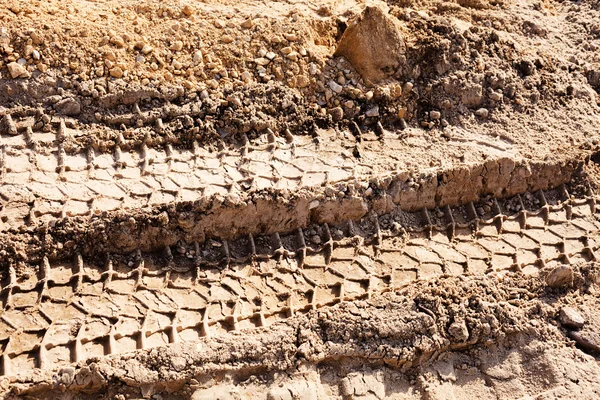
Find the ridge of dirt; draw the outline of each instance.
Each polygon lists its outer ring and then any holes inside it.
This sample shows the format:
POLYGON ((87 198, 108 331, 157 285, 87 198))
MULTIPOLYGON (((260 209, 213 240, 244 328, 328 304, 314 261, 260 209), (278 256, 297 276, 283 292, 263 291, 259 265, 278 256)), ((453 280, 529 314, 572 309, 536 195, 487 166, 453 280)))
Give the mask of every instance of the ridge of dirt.
POLYGON ((3 239, 0 248, 3 257, 0 263, 6 266, 17 263, 37 264, 45 257, 52 259, 68 259, 76 256, 93 257, 137 251, 156 251, 180 242, 202 244, 211 239, 231 240, 244 235, 288 233, 315 223, 335 224, 347 220, 356 220, 370 213, 385 214, 396 208, 409 211, 460 205, 479 201, 489 195, 499 198, 557 188, 583 172, 584 160, 570 160, 555 164, 519 163, 512 159, 503 158, 496 160, 491 159, 481 166, 464 167, 457 170, 437 171, 415 177, 403 172, 371 177, 369 184, 358 181, 337 184, 335 188, 307 188, 296 192, 269 190, 222 196, 216 195, 193 202, 185 201, 140 209, 107 212, 91 217, 65 217, 24 229, 20 226, 0 234, 3 239))

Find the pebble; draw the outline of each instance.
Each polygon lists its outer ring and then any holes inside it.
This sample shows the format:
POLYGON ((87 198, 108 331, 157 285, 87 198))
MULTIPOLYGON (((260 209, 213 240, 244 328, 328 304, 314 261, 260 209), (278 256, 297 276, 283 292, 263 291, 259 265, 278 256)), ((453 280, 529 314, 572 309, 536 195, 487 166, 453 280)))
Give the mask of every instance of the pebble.
POLYGON ((329 113, 334 121, 341 121, 343 118, 343 111, 341 107, 336 107, 334 108, 329 110, 329 113))
POLYGON ((298 59, 299 55, 297 52, 293 51, 285 56, 291 60, 296 61, 298 59))
POLYGON ((245 29, 249 29, 253 27, 253 20, 250 18, 241 23, 241 27, 245 29))
POLYGON ((297 87, 302 88, 307 87, 310 83, 310 82, 309 78, 304 75, 299 75, 296 79, 296 83, 297 87))
POLYGON ((280 50, 282 54, 283 54, 287 56, 288 54, 292 53, 293 49, 291 47, 287 46, 288 47, 284 47, 280 50))
POLYGON ((241 78, 243 82, 248 83, 252 81, 252 75, 250 72, 246 71, 244 71, 243 73, 242 71, 241 78))
POLYGON ((12 62, 7 65, 9 73, 13 79, 27 75, 27 70, 23 66, 16 62, 12 62))
POLYGON ((184 45, 182 41, 180 40, 173 42, 170 48, 173 51, 180 51, 182 50, 184 45))
POLYGON ((25 56, 26 57, 31 57, 34 50, 34 49, 32 45, 26 45, 24 50, 25 56))
POLYGON ((583 327, 585 323, 585 319, 578 311, 570 307, 564 307, 560 309, 558 318, 560 323, 566 328, 579 329, 583 327))
POLYGON ((441 117, 441 113, 438 111, 431 111, 430 114, 430 118, 434 120, 439 120, 441 117))
POLYGON ((547 285, 553 288, 557 288, 565 286, 570 286, 573 281, 573 272, 569 267, 565 266, 561 266, 554 269, 550 272, 546 278, 547 285))
POLYGON ((141 50, 142 54, 146 55, 152 52, 153 52, 154 48, 151 46, 147 44, 144 44, 141 50))
POLYGON ((269 64, 270 60, 266 58, 264 58, 260 57, 262 58, 257 58, 253 61, 259 66, 265 66, 269 64))
POLYGON ((309 66, 309 73, 312 75, 316 75, 318 72, 318 68, 316 64, 314 63, 310 63, 309 66))
POLYGON ((498 92, 492 92, 489 96, 489 98, 493 101, 498 101, 502 100, 503 96, 503 94, 498 92))
POLYGON ((379 106, 376 105, 365 112, 365 115, 368 117, 374 117, 379 116, 379 106))
POLYGON ((116 67, 111 68, 109 72, 111 77, 116 78, 122 78, 124 74, 124 71, 118 66, 114 66, 116 67))
POLYGON ((230 35, 223 35, 221 39, 222 42, 228 44, 228 43, 232 43, 234 40, 234 38, 230 35))
POLYGON ((201 51, 196 51, 193 56, 193 58, 192 60, 195 65, 199 64, 202 60, 203 59, 203 55, 201 51))
POLYGON ((311 237, 311 241, 315 244, 320 244, 322 242, 321 238, 317 235, 315 235, 311 237))
POLYGON ((193 8, 189 5, 185 5, 182 9, 182 13, 187 16, 191 16, 194 12, 193 8))
POLYGON ((342 92, 343 88, 343 87, 333 80, 330 80, 328 84, 332 91, 338 94, 342 92))
POLYGON ((109 42, 119 48, 121 48, 125 46, 125 42, 122 37, 118 36, 114 37, 112 37, 109 42))
POLYGON ((270 60, 273 60, 276 56, 277 55, 273 52, 267 52, 265 55, 266 58, 270 60))
POLYGON ((215 20, 214 22, 214 26, 218 28, 223 28, 227 25, 226 24, 224 21, 220 20, 215 20))
POLYGON ((475 113, 476 116, 483 118, 487 118, 489 114, 489 113, 488 109, 484 108, 479 108, 475 113))
POLYGON ((297 38, 296 34, 292 33, 290 34, 285 34, 284 36, 286 39, 287 40, 291 42, 297 40, 297 38))

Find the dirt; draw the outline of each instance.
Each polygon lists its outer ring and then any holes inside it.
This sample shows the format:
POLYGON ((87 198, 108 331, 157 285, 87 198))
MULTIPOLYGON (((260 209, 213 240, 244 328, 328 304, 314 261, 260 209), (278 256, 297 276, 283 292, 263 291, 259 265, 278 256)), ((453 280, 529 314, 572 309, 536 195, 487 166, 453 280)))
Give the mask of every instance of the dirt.
POLYGON ((303 399, 599 398, 600 393, 599 210, 598 50, 600 11, 595 1, 526 0, 246 1, 15 1, 0 6, 0 392, 4 398, 303 399))

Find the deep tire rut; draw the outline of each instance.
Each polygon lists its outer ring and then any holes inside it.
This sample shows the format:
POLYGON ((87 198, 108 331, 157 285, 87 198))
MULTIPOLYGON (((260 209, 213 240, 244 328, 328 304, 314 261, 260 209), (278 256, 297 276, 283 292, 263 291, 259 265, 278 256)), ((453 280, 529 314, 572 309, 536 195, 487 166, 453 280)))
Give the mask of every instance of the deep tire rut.
POLYGON ((205 336, 216 336, 223 332, 265 326, 293 315, 399 288, 412 282, 447 275, 502 274, 511 271, 532 274, 560 265, 581 263, 596 260, 600 225, 596 217, 595 196, 571 196, 562 185, 559 189, 500 200, 492 198, 477 204, 411 212, 396 209, 384 215, 371 214, 358 221, 347 221, 337 225, 315 225, 286 234, 280 233, 262 236, 244 236, 232 241, 218 240, 168 247, 159 253, 135 252, 129 256, 108 254, 98 263, 76 256, 73 260, 54 261, 44 258, 36 273, 29 275, 17 274, 14 266, 10 268, 1 288, 3 310, 0 318, 1 374, 9 375, 37 368, 51 368, 86 359, 185 341, 194 342, 205 336))

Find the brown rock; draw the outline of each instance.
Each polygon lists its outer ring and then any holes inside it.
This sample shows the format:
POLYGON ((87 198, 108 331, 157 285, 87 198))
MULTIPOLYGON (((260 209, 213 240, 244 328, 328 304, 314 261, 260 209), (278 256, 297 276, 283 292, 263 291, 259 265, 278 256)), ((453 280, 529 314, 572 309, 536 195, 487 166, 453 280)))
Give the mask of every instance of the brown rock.
POLYGON ((367 84, 374 84, 387 77, 405 63, 405 45, 396 20, 388 15, 380 8, 376 6, 368 6, 357 20, 348 27, 344 33, 335 52, 334 56, 344 56, 362 76, 367 84))
POLYGON ((16 62, 12 62, 7 65, 9 73, 13 79, 23 76, 27 75, 27 71, 23 66, 16 62))
POLYGON ((334 108, 329 110, 328 113, 333 117, 331 118, 335 121, 341 121, 343 118, 343 111, 341 107, 336 107, 334 108))
POLYGON ((547 285, 553 288, 557 288, 565 286, 570 286, 573 281, 573 272, 569 267, 565 266, 561 266, 554 269, 550 272, 546 278, 547 285))
POLYGON ((559 312, 559 321, 563 326, 567 328, 578 329, 583 327, 585 323, 585 319, 579 312, 574 309, 570 307, 563 307, 559 312))
POLYGON ((189 17, 190 16, 194 13, 194 9, 190 6, 189 5, 185 5, 182 9, 182 13, 187 16, 189 17))
POLYGON ((594 332, 570 331, 568 336, 578 344, 584 351, 600 352, 600 335, 594 332))
POLYGON ((110 73, 111 77, 115 78, 119 78, 123 77, 124 71, 119 67, 117 66, 110 69, 110 73))

